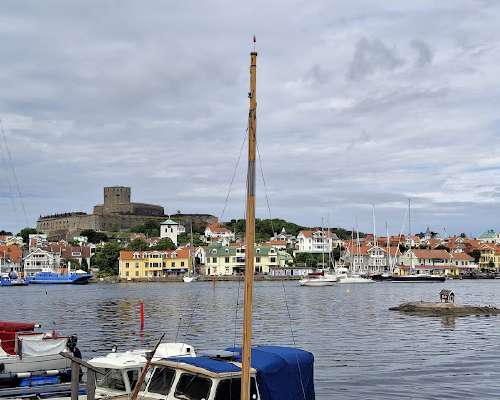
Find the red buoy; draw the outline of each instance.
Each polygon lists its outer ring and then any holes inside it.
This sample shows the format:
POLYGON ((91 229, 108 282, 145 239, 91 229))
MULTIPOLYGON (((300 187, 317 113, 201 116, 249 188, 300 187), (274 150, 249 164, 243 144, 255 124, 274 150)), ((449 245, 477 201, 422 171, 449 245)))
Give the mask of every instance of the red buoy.
POLYGON ((144 330, 144 303, 142 299, 140 302, 140 329, 141 331, 144 330))

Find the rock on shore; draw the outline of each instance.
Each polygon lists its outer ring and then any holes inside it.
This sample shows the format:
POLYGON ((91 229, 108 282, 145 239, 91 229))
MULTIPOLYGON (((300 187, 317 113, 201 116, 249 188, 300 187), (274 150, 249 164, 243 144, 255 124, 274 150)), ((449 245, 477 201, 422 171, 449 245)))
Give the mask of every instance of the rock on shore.
POLYGON ((412 302, 404 303, 396 307, 388 308, 392 311, 398 311, 410 314, 416 314, 432 316, 438 316, 449 315, 458 316, 481 315, 495 315, 500 314, 500 309, 492 306, 468 305, 461 305, 452 303, 428 302, 424 302, 412 302))

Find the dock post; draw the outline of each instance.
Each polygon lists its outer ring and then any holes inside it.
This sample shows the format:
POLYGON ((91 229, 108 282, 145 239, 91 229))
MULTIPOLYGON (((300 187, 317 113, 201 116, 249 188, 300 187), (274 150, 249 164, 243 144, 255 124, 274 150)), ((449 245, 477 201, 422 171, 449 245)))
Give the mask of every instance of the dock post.
POLYGON ((88 369, 87 372, 87 400, 93 400, 95 399, 96 381, 96 374, 94 370, 88 369))
POLYGON ((79 392, 79 383, 80 375, 79 377, 80 370, 80 366, 77 362, 72 360, 71 363, 71 400, 78 400, 79 392))

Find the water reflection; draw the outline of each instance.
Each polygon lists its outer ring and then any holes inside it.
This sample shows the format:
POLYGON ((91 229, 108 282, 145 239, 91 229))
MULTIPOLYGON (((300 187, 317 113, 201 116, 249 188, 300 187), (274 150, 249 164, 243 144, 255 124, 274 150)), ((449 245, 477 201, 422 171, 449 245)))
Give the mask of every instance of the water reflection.
MULTIPOLYGON (((290 327, 282 283, 259 283, 255 287, 254 342, 292 345, 294 335, 297 345, 315 353, 317 399, 423 399, 446 398, 489 399, 500 393, 500 346, 500 318, 462 317, 458 321, 453 317, 417 317, 388 311, 388 307, 412 300, 434 300, 439 289, 435 284, 403 284, 379 283, 372 285, 338 286, 312 289, 299 287, 293 282, 284 283, 292 322, 290 327)), ((223 348, 241 341, 241 310, 242 286, 238 283, 217 283, 214 291, 210 282, 192 284, 125 284, 115 285, 99 284, 82 287, 29 287, 7 291, 0 289, 2 300, 0 319, 13 320, 31 320, 42 323, 46 329, 56 328, 66 334, 78 334, 80 347, 86 358, 108 352, 115 343, 121 350, 137 347, 152 346, 162 332, 167 332, 166 341, 183 341, 194 345, 196 349, 223 348), (145 331, 140 332, 139 303, 143 299, 145 306, 145 331)), ((454 281, 449 284, 463 303, 500 304, 499 281, 454 281)))

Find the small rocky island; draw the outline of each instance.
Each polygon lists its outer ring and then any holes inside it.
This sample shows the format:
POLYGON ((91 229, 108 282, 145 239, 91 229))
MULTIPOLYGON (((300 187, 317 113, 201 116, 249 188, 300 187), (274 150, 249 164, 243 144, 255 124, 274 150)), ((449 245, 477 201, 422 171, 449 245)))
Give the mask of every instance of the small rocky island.
POLYGON ((396 307, 388 308, 392 311, 398 311, 410 314, 430 316, 459 316, 482 315, 495 315, 500 314, 500 309, 492 306, 468 305, 463 305, 455 304, 454 302, 455 294, 450 290, 443 289, 440 293, 440 302, 426 302, 422 301, 418 302, 410 302, 404 303, 396 307))

